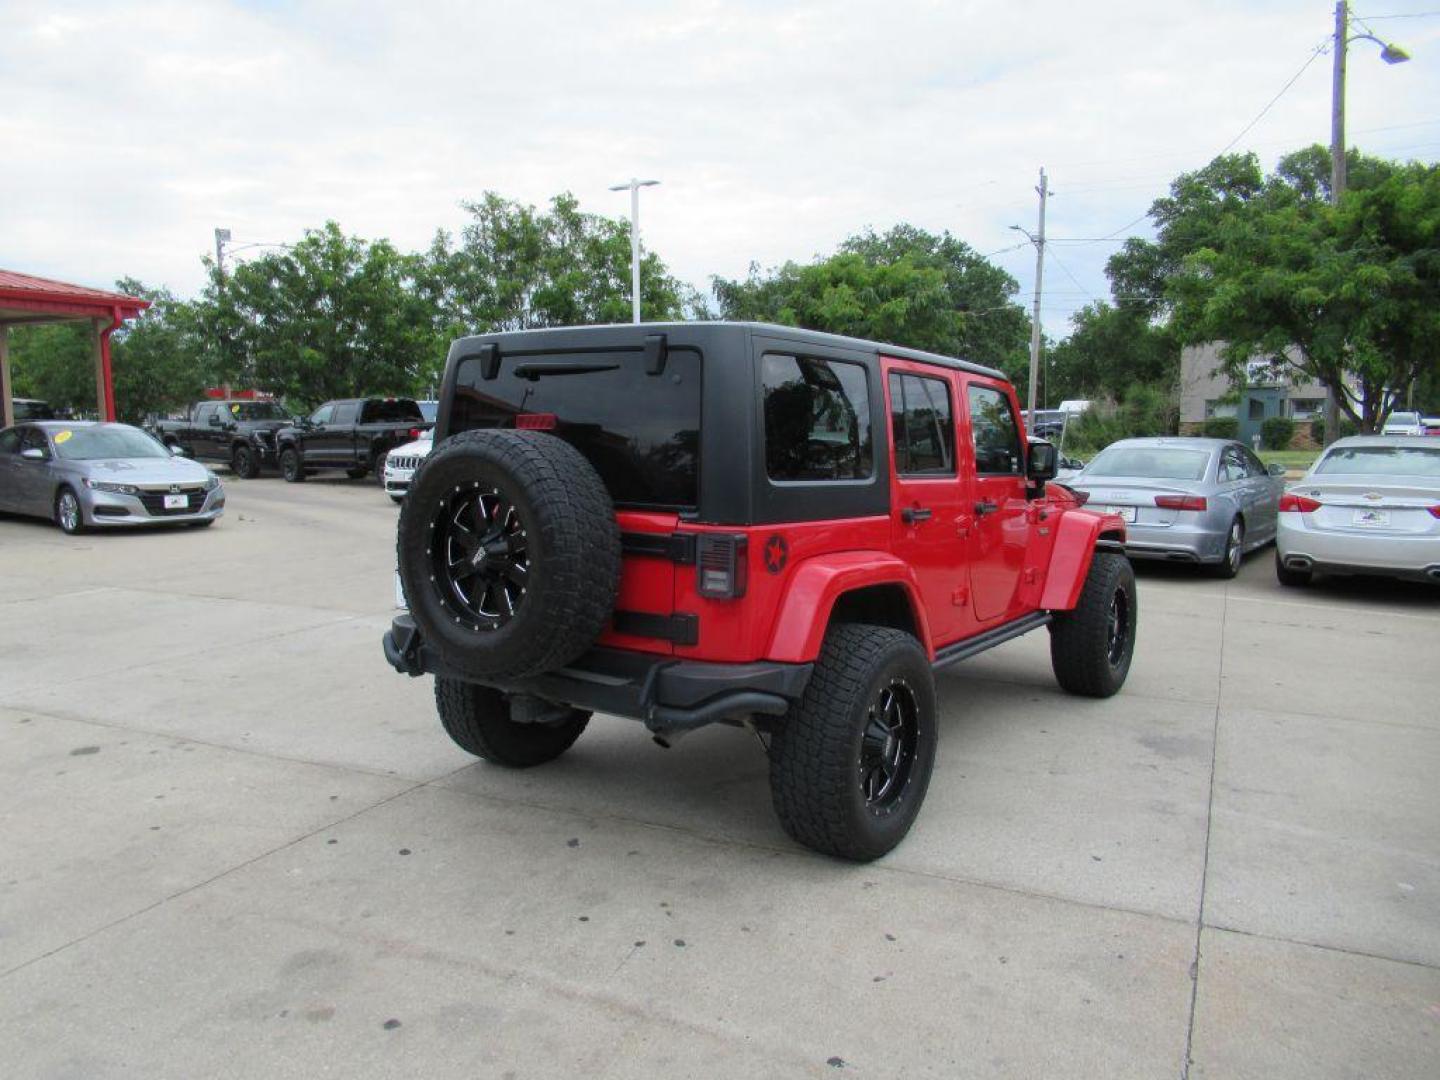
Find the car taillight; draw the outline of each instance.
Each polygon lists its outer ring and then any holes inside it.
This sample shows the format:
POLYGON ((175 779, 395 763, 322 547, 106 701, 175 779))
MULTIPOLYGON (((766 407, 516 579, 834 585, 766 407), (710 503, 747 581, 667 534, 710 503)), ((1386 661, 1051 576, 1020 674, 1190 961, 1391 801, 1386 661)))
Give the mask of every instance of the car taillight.
POLYGON ((747 582, 747 560, 748 542, 744 536, 706 533, 698 535, 696 556, 697 570, 697 592, 704 597, 722 599, 740 598, 745 594, 747 582))
POLYGON ((1428 508, 1428 513, 1433 517, 1440 519, 1440 505, 1436 505, 1428 508))
POLYGON ((558 416, 553 413, 522 414, 516 416, 516 429, 521 430, 552 430, 556 428, 558 423, 558 416))
POLYGON ((1299 495, 1287 493, 1281 496, 1278 507, 1279 512, 1288 512, 1309 513, 1321 509, 1322 504, 1314 499, 1299 495))
POLYGON ((1180 511, 1205 511, 1207 507, 1207 499, 1202 496, 1187 496, 1157 495, 1154 500, 1156 507, 1180 511))

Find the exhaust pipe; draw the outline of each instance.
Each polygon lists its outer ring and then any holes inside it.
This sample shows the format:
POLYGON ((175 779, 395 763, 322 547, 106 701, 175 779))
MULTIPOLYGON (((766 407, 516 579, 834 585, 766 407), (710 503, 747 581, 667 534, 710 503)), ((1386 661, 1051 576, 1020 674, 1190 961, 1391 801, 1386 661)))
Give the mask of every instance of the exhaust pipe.
MULTIPOLYGON (((1309 557, 1303 556, 1290 556, 1285 559, 1285 566, 1289 569, 1300 571, 1307 571, 1312 569, 1312 561, 1309 557)), ((1440 566, 1435 569, 1440 570, 1440 566)))
POLYGON ((1426 568, 1425 572, 1432 581, 1440 582, 1440 565, 1433 565, 1426 568))

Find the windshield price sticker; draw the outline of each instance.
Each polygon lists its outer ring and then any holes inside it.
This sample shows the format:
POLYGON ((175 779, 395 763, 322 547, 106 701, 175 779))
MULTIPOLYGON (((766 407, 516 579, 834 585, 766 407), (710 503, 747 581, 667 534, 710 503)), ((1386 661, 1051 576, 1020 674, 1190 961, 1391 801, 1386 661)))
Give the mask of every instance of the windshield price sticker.
POLYGON ((58 445, 66 442, 72 437, 73 432, 69 430, 65 430, 58 433, 54 436, 54 442, 58 445))

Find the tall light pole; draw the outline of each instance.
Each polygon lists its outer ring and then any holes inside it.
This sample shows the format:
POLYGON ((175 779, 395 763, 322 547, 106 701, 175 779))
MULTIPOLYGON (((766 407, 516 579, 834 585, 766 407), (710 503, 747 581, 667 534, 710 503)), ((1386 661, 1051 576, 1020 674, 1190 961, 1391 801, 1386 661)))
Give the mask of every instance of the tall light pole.
POLYGON ((630 190, 631 196, 632 297, 633 323, 641 323, 640 260, 639 203, 639 191, 641 187, 655 186, 659 184, 658 180, 641 180, 632 177, 628 182, 610 186, 610 191, 630 190))
MULTIPOLYGON (((1381 59, 1392 65, 1407 62, 1410 58, 1405 50, 1396 45, 1382 41, 1369 33, 1349 35, 1348 3, 1344 0, 1338 0, 1335 7, 1335 24, 1333 44, 1332 121, 1331 146, 1332 168, 1330 194, 1332 205, 1338 205, 1346 186, 1347 172, 1345 137, 1345 91, 1347 47, 1351 41, 1370 40, 1381 47, 1381 59)), ((1339 415, 1339 399, 1336 387, 1327 387, 1324 445, 1329 446, 1338 437, 1339 415)))
POLYGON ((1038 233, 1033 235, 1019 225, 1010 227, 1025 234, 1035 247, 1037 252, 1030 352, 1030 360, 1027 393, 1027 406, 1028 426, 1033 426, 1036 406, 1041 336, 1041 303, 1045 242, 1045 223, 1047 199, 1049 194, 1045 170, 1042 166, 1039 175, 1039 183, 1036 189, 1039 199, 1038 233))

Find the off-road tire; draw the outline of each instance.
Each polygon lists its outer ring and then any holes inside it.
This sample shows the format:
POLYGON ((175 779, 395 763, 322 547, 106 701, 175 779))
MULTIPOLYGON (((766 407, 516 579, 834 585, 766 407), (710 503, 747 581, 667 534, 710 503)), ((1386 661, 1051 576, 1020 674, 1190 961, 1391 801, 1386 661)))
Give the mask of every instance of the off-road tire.
POLYGON ((558 723, 518 723, 511 720, 509 703, 505 693, 490 687, 436 676, 435 694, 438 713, 443 727, 459 747, 491 763, 512 768, 525 768, 551 761, 566 751, 586 729, 591 713, 570 709, 566 718, 558 723))
POLYGON ((526 677, 565 666, 591 646, 612 615, 618 591, 621 560, 619 531, 612 502, 601 478, 580 452, 559 438, 541 432, 483 429, 459 433, 434 448, 414 475, 400 510, 396 560, 412 613, 428 644, 453 671, 478 680, 526 677), (501 625, 489 625, 458 610, 434 549, 447 526, 446 507, 468 490, 499 492, 514 510, 526 541, 526 582, 520 602, 501 625))
POLYGON ((855 861, 871 861, 893 849, 906 836, 923 803, 936 756, 937 730, 933 672, 923 649, 913 636, 896 629, 860 624, 843 624, 830 629, 804 693, 775 728, 770 747, 770 783, 774 808, 785 831, 798 842, 820 852, 855 861), (918 731, 908 773, 891 806, 870 805, 862 785, 862 748, 866 729, 880 693, 897 680, 913 695, 918 731))
POLYGON ((1277 580, 1281 585, 1289 587, 1304 587, 1311 583, 1313 575, 1313 570, 1297 570, 1285 566, 1277 549, 1275 556, 1275 569, 1277 580))
POLYGON ((84 522, 83 507, 77 494, 67 485, 60 488, 57 492, 53 509, 53 519, 65 534, 73 536, 80 535, 87 531, 87 527, 84 522), (67 524, 67 517, 62 511, 62 505, 67 496, 74 501, 75 512, 72 525, 67 524))
POLYGON ((404 501, 404 496, 390 494, 389 497, 394 504, 398 505, 402 505, 404 501))
POLYGON ((1236 578, 1243 560, 1245 529, 1243 520, 1237 517, 1230 524, 1227 531, 1226 544, 1219 563, 1207 565, 1207 570, 1210 576, 1224 580, 1236 578), (1234 554, 1238 551, 1239 555, 1234 554))
POLYGON ((232 473, 239 478, 248 480, 258 477, 260 470, 259 462, 253 449, 247 446, 242 445, 233 447, 230 464, 232 473))
POLYGON ((294 483, 303 482, 307 476, 299 452, 292 447, 287 447, 280 452, 279 461, 281 473, 286 482, 294 483))
POLYGON ((1125 555, 1111 552, 1095 552, 1078 604, 1073 610, 1056 614, 1049 628, 1052 664, 1055 676, 1062 688, 1072 694, 1101 698, 1112 696, 1124 685, 1132 659, 1138 616, 1134 570, 1125 555), (1121 621, 1124 638, 1117 649, 1112 626, 1113 604, 1121 604, 1121 621))

